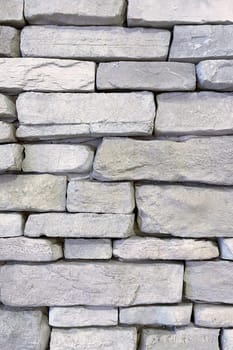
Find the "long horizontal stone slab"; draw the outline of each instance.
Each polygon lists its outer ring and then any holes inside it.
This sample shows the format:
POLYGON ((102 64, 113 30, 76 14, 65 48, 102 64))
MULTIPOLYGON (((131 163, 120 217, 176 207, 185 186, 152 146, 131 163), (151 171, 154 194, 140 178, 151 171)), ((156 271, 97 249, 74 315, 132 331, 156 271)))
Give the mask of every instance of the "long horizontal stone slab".
POLYGON ((24 219, 22 214, 18 213, 0 213, 0 237, 16 237, 21 236, 23 235, 24 223, 24 219))
POLYGON ((223 305, 199 304, 195 304, 194 309, 194 315, 195 325, 202 327, 219 328, 228 327, 232 327, 233 325, 233 306, 223 305))
POLYGON ((205 90, 229 91, 233 91, 233 80, 232 76, 233 72, 233 60, 207 60, 199 63, 196 68, 197 73, 198 85, 199 88, 205 90))
POLYGON ((232 271, 233 263, 228 261, 210 261, 208 262, 187 262, 184 280, 185 282, 185 297, 191 300, 195 300, 200 301, 211 303, 220 303, 233 304, 233 297, 232 293, 233 283, 232 271))
POLYGON ((163 303, 176 303, 180 302, 182 297, 183 277, 183 265, 175 263, 173 264, 160 263, 154 264, 131 264, 115 262, 99 263, 78 263, 58 262, 47 264, 24 264, 4 265, 0 267, 1 291, 1 299, 2 303, 10 306, 70 306, 74 305, 107 306, 125 306, 142 304, 163 303))
POLYGON ((223 329, 221 336, 221 342, 222 350, 231 350, 231 349, 233 346, 233 330, 231 329, 223 329))
POLYGON ((0 26, 0 57, 16 57, 20 56, 20 32, 16 29, 12 27, 4 26, 0 26))
POLYGON ((103 181, 140 180, 170 181, 168 182, 192 182, 223 185, 233 185, 232 173, 233 153, 230 151, 233 146, 233 137, 229 136, 224 137, 196 138, 183 139, 179 142, 172 140, 139 140, 127 138, 105 138, 98 148, 94 163, 93 178, 103 181))
POLYGON ((4 1, 6 0, 0 0, 0 24, 8 25, 12 26, 21 27, 25 24, 23 13, 24 7, 24 0, 10 0, 4 1))
POLYGON ((174 27, 173 35, 173 39, 170 51, 169 58, 170 61, 174 61, 191 62, 196 63, 203 60, 210 59, 229 59, 233 58, 233 45, 231 40, 233 33, 233 25, 198 25, 194 26, 190 25, 184 26, 180 25, 174 27))
POLYGON ((57 176, 44 174, 42 175, 0 175, 0 210, 9 211, 56 211, 65 211, 66 193, 66 176, 57 176))
POLYGON ((12 121, 16 119, 17 119, 16 113, 16 109, 15 104, 12 98, 2 94, 0 94, 0 120, 7 121, 12 121))
POLYGON ((23 154, 24 147, 22 145, 14 143, 15 144, 6 144, 0 145, 0 172, 13 171, 20 171, 22 166, 23 154))
POLYGON ((170 41, 170 31, 159 29, 151 29, 137 28, 133 29, 120 27, 73 27, 51 26, 26 26, 21 33, 21 51, 23 56, 38 57, 51 57, 66 58, 87 59, 99 61, 122 60, 166 60, 170 41))
POLYGON ((43 24, 66 25, 74 25, 78 26, 83 25, 121 25, 124 20, 124 13, 126 4, 125 0, 85 0, 73 1, 71 2, 67 0, 54 0, 50 2, 43 0, 25 0, 25 5, 24 14, 28 23, 33 24, 43 24))
POLYGON ((141 90, 164 91, 190 91, 195 90, 196 86, 195 66, 189 63, 163 62, 121 62, 100 63, 97 69, 97 89, 102 90, 141 90))
POLYGON ((82 239, 65 239, 64 249, 64 253, 65 259, 92 259, 96 260, 107 259, 111 259, 112 255, 112 243, 110 239, 84 239, 80 238, 82 239))
POLYGON ((224 187, 200 187, 172 185, 146 185, 144 186, 137 186, 136 191, 136 201, 138 209, 138 222, 140 229, 144 232, 153 234, 158 233, 184 237, 192 237, 196 238, 201 237, 205 238, 210 237, 233 237, 233 219, 232 215, 233 205, 233 192, 232 188, 224 187))
POLYGON ((12 124, 0 121, 0 144, 3 143, 7 143, 14 142, 16 141, 15 134, 15 126, 12 124))
POLYGON ((218 241, 219 246, 220 250, 220 254, 222 259, 231 260, 233 260, 233 238, 219 238, 218 241))

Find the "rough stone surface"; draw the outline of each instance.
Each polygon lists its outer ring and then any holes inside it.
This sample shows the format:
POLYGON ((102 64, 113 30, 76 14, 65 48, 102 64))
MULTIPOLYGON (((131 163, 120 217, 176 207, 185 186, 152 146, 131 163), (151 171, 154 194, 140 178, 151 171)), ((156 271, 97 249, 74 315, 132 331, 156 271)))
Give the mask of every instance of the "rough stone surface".
POLYGON ((8 121, 12 121, 16 119, 16 109, 15 104, 11 98, 2 94, 0 94, 0 120, 8 121))
POLYGON ((69 58, 88 59, 100 61, 119 60, 165 60, 168 53, 170 38, 170 32, 166 30, 137 28, 133 29, 118 27, 81 27, 43 26, 27 26, 22 30, 21 37, 21 50, 23 56, 40 57, 52 57, 69 58))
POLYGON ((18 144, 14 143, 16 144, 8 144, 0 145, 0 172, 9 171, 17 171, 21 170, 23 155, 23 151, 24 147, 22 145, 18 144))
POLYGON ((124 19, 125 4, 125 0, 68 0, 54 0, 50 2, 43 0, 25 0, 25 17, 29 24, 43 24, 66 25, 121 25, 124 19))
POLYGON ((174 61, 192 62, 194 63, 198 62, 202 60, 211 59, 218 59, 233 58, 233 46, 232 41, 233 29, 233 25, 208 25, 194 26, 190 25, 184 26, 180 25, 174 27, 173 40, 170 51, 169 60, 174 61))
POLYGON ((172 326, 184 326, 189 324, 191 319, 192 308, 192 304, 183 304, 171 306, 140 306, 125 308, 120 309, 120 323, 123 324, 134 325, 132 324, 139 325, 149 325, 172 326))
POLYGON ((149 237, 142 238, 140 237, 133 237, 125 240, 118 240, 114 241, 113 250, 113 255, 121 259, 126 260, 202 260, 215 258, 219 256, 218 246, 212 241, 188 239, 164 239, 149 237))
POLYGON ((147 185, 145 186, 137 186, 136 191, 136 199, 138 210, 138 221, 141 231, 148 233, 156 233, 169 234, 184 237, 220 237, 224 236, 233 237, 233 221, 232 214, 233 192, 231 188, 223 187, 204 187, 161 185, 147 185))
POLYGON ((24 24, 23 10, 24 4, 24 0, 0 0, 0 24, 9 25, 18 27, 22 27, 24 24))
POLYGON ((22 214, 18 213, 0 213, 0 237, 14 237, 21 236, 23 235, 24 221, 22 214))
POLYGON ((107 239, 66 239, 65 242, 64 251, 64 255, 66 259, 111 259, 112 255, 112 247, 111 240, 107 239))
POLYGON ((89 238, 93 237, 96 238, 100 237, 104 238, 108 237, 113 238, 127 237, 133 235, 134 214, 125 215, 123 214, 103 214, 81 213, 74 214, 62 213, 45 213, 47 214, 30 215, 26 223, 25 231, 25 235, 33 237, 38 237, 42 235, 53 237, 80 237, 89 238))
POLYGON ((84 307, 78 306, 76 307, 54 307, 50 308, 49 313, 49 325, 56 327, 76 327, 99 326, 113 326, 118 324, 118 310, 113 308, 108 308, 100 307, 102 308, 92 307, 84 307))
POLYGON ((0 210, 31 211, 65 211, 66 182, 66 176, 56 176, 45 174, 41 175, 0 175, 0 210))
POLYGON ((165 62, 112 62, 108 63, 102 63, 98 66, 97 73, 97 88, 100 90, 114 90, 118 89, 127 90, 141 90, 164 91, 190 91, 195 90, 196 84, 195 68, 194 65, 187 63, 165 62))
POLYGON ((221 342, 222 350, 231 350, 233 346, 233 329, 223 329, 221 338, 221 342))
POLYGON ((81 350, 85 349, 92 350, 136 350, 137 342, 137 332, 136 328, 124 328, 118 327, 116 328, 97 328, 75 329, 63 330, 65 329, 53 329, 51 336, 50 350, 64 350, 65 347, 70 349, 81 350))
POLYGON ((218 242, 219 244, 220 251, 221 257, 222 259, 233 260, 233 238, 219 238, 218 242))
POLYGON ((132 184, 127 182, 123 183, 101 183, 95 182, 74 180, 69 183, 67 193, 67 207, 68 211, 73 212, 85 212, 108 213, 131 213, 134 209, 135 205, 134 194, 134 189, 132 184))
POLYGON ((1 350, 46 350, 49 341, 50 331, 47 318, 40 310, 34 310, 12 309, 6 307, 0 306, 0 346, 1 350))
POLYGON ((233 307, 231 306, 222 305, 200 304, 195 304, 194 309, 194 313, 195 325, 203 327, 218 328, 228 327, 232 327, 233 325, 233 307))
POLYGON ((16 29, 12 27, 4 26, 0 26, 0 57, 16 57, 20 56, 20 40, 19 31, 16 29))
POLYGON ((108 138, 104 139, 96 154, 94 165, 93 178, 100 180, 109 181, 132 180, 148 180, 178 182, 195 182, 211 184, 228 185, 233 185, 232 172, 233 153, 231 152, 233 145, 233 137, 225 136, 226 137, 196 138, 184 139, 179 142, 168 140, 138 140, 126 138, 108 138))
POLYGON ((76 145, 54 144, 37 144, 33 145, 25 145, 25 157, 23 161, 22 167, 24 172, 46 172, 63 173, 67 172, 74 173, 85 173, 90 171, 92 167, 93 160, 94 154, 93 150, 89 146, 83 145, 76 145))
POLYGON ((233 77, 232 79, 233 71, 233 60, 205 60, 207 61, 200 62, 197 66, 197 72, 198 84, 199 88, 206 90, 231 91, 233 91, 233 77))
POLYGON ((0 143, 7 143, 14 142, 16 141, 15 136, 15 129, 14 125, 5 122, 1 122, 0 120, 0 143))
POLYGON ((181 301, 183 284, 183 265, 175 263, 171 264, 166 263, 146 264, 135 264, 114 262, 84 263, 78 263, 59 262, 47 264, 25 264, 5 265, 0 268, 1 292, 1 302, 10 306, 66 306, 79 305, 102 306, 125 306, 142 304, 163 303, 176 303, 181 301))

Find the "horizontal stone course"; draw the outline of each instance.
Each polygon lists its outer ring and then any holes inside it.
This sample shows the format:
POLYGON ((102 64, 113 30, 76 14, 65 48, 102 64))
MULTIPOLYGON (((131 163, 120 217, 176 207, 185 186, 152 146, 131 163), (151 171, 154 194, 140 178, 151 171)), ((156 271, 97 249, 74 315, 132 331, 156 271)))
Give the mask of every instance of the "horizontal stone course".
POLYGON ((0 237, 16 237, 21 236, 23 235, 24 223, 24 218, 22 214, 18 213, 0 213, 0 237))
POLYGON ((112 244, 110 239, 65 239, 64 250, 64 255, 66 259, 100 259, 98 260, 105 259, 111 259, 112 255, 112 244))
POLYGON ((0 0, 0 24, 9 25, 18 27, 22 27, 25 24, 24 19, 23 13, 24 7, 24 0, 0 0))
POLYGON ((0 121, 0 144, 3 143, 7 143, 14 142, 16 141, 15 134, 15 126, 11 124, 4 122, 0 121))
POLYGON ((17 120, 16 113, 16 109, 15 104, 12 98, 2 94, 0 94, 0 120, 7 121, 14 121, 16 118, 17 120))
POLYGON ((194 313, 195 325, 202 327, 219 328, 228 327, 232 327, 233 325, 233 307, 231 306, 223 305, 201 304, 195 304, 194 309, 194 313))
MULTIPOLYGON (((16 57, 20 56, 20 31, 12 27, 6 26, 1 26, 0 24, 0 57, 16 57)), ((3 0, 5 4, 5 0, 3 0)))
POLYGON ((231 91, 233 91, 233 81, 232 77, 233 71, 233 60, 207 60, 199 63, 196 68, 199 88, 205 90, 231 91))
POLYGON ((24 147, 22 145, 14 143, 15 144, 7 144, 1 145, 0 143, 0 156, 1 154, 0 161, 0 172, 13 171, 20 171, 22 166, 23 154, 24 147))

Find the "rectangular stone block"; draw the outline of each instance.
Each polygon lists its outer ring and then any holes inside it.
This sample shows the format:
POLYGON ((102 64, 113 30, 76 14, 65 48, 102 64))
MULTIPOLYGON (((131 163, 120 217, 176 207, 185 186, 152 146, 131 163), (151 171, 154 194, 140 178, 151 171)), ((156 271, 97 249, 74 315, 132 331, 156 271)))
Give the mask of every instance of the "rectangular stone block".
POLYGON ((78 307, 72 306, 74 307, 51 307, 49 311, 49 324, 54 327, 76 327, 99 326, 116 326, 118 323, 118 311, 116 308, 96 307, 86 307, 76 306, 78 307))
MULTIPOLYGON (((191 62, 196 63, 208 59, 227 59, 233 58, 233 45, 232 41, 233 29, 233 25, 198 25, 194 26, 190 25, 184 26, 174 26, 173 39, 168 60, 173 61, 191 62)), ((225 9, 229 10, 224 5, 225 9)), ((207 6, 209 7, 209 3, 207 6)))
POLYGON ((13 121, 16 119, 17 119, 16 113, 16 109, 15 104, 12 98, 9 97, 2 94, 0 94, 0 120, 9 121, 13 121))
POLYGON ((0 213, 0 237, 14 237, 21 236, 23 235, 24 221, 22 214, 18 213, 0 213))
POLYGON ((158 140, 139 140, 127 138, 105 138, 98 148, 94 163, 93 177, 101 181, 142 180, 146 180, 176 182, 192 182, 223 185, 233 185, 232 172, 233 154, 231 150, 233 146, 233 137, 225 136, 226 137, 194 138, 184 138, 178 141, 162 139, 158 140))
POLYGON ((170 41, 170 31, 159 29, 151 29, 137 28, 133 29, 120 27, 73 27, 51 26, 26 26, 21 33, 21 51, 23 56, 38 57, 50 57, 84 59, 99 61, 124 60, 166 60, 170 41))
POLYGON ((231 306, 222 305, 200 304, 195 304, 194 309, 194 313, 195 325, 203 327, 218 328, 228 327, 232 327, 233 325, 233 307, 231 306))
POLYGON ((231 329, 223 329, 221 336, 221 342, 222 350, 231 350, 233 345, 233 330, 231 329))
POLYGON ((229 91, 233 91, 233 77, 232 79, 233 71, 233 60, 207 60, 199 63, 196 68, 198 81, 198 87, 201 89, 206 90, 229 91))
POLYGON ((0 143, 0 172, 13 171, 20 171, 22 166, 23 154, 24 147, 22 145, 14 143, 15 144, 7 144, 1 145, 0 143))
POLYGON ((220 254, 222 259, 231 260, 233 260, 233 238, 219 238, 218 241, 219 246, 220 250, 220 254))
POLYGON ((25 230, 25 236, 38 237, 42 235, 50 237, 68 237, 99 238, 118 238, 131 236, 133 234, 134 226, 134 214, 130 214, 126 215, 122 214, 105 214, 79 213, 75 214, 61 213, 45 213, 47 214, 30 215, 26 223, 25 230))
POLYGON ((66 193, 66 176, 56 176, 45 174, 41 175, 0 175, 0 210, 9 211, 46 211, 65 211, 66 193))
POLYGON ((12 26, 21 27, 25 24, 24 19, 23 13, 24 7, 24 0, 10 0, 4 1, 6 0, 0 0, 0 24, 8 25, 12 26))
POLYGON ((10 306, 69 306, 78 305, 101 306, 126 306, 142 304, 165 303, 177 303, 181 301, 183 284, 183 265, 176 263, 136 264, 112 262, 86 263, 74 263, 62 262, 43 264, 22 264, 4 265, 0 267, 1 291, 1 299, 2 303, 10 306))
POLYGON ((136 201, 138 209, 138 222, 140 229, 144 232, 153 234, 157 233, 166 234, 183 237, 192 237, 196 238, 201 237, 205 238, 210 237, 233 237, 233 219, 232 215, 233 205, 233 192, 232 188, 224 187, 202 187, 170 185, 147 185, 143 186, 137 186, 136 191, 136 201))
POLYGON ((73 180, 69 182, 67 193, 67 207, 68 211, 73 212, 85 212, 108 213, 122 213, 127 214, 133 212, 135 206, 134 193, 134 189, 132 184, 128 182, 122 183, 103 183, 88 181, 73 180))
POLYGON ((16 29, 12 27, 4 26, 0 26, 0 57, 16 57, 20 56, 20 32, 16 29))
POLYGON ((196 84, 195 66, 188 63, 164 62, 125 62, 120 62, 100 63, 97 69, 97 88, 100 90, 141 90, 164 91, 190 91, 195 90, 196 84))
POLYGON ((43 24, 66 25, 74 25, 78 26, 83 25, 120 25, 124 22, 125 0, 71 0, 54 0, 50 2, 43 0, 25 0, 25 17, 28 23, 33 24, 43 24))
POLYGON ((112 244, 110 239, 67 239, 65 240, 64 251, 64 255, 66 259, 111 259, 112 255, 112 244))
POLYGON ((7 143, 14 142, 16 141, 15 136, 15 126, 12 124, 7 123, 5 122, 1 122, 0 120, 0 143, 7 143))

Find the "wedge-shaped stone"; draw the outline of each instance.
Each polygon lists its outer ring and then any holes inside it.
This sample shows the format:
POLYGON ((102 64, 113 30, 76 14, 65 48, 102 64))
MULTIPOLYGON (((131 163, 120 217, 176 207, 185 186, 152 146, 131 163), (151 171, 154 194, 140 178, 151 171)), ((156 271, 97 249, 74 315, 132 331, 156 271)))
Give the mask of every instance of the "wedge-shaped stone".
POLYGON ((20 40, 19 31, 16 29, 12 27, 4 26, 0 26, 0 57, 16 57, 20 56, 20 40))
POLYGON ((66 191, 66 176, 56 176, 45 174, 41 175, 0 175, 0 210, 21 211, 65 211, 66 191))
POLYGON ((42 350, 46 350, 49 342, 50 331, 47 318, 40 310, 30 310, 14 309, 1 306, 0 309, 0 346, 1 350, 42 350))
POLYGON ((5 143, 14 142, 16 141, 15 136, 15 128, 13 124, 5 123, 7 122, 1 122, 0 120, 0 143, 5 143))
POLYGON ((191 319, 192 308, 192 304, 183 304, 171 306, 140 306, 125 308, 120 309, 120 324, 137 325, 149 325, 172 326, 184 326, 189 324, 191 319))
POLYGON ((77 327, 98 326, 113 326, 118 324, 118 310, 113 308, 99 307, 84 307, 79 306, 75 307, 54 307, 50 308, 49 313, 49 324, 54 327, 77 327))
POLYGON ((222 350, 231 350, 233 346, 233 329, 223 329, 221 337, 221 342, 222 350))
POLYGON ((23 56, 38 57, 51 57, 87 59, 100 61, 121 60, 165 60, 168 53, 170 38, 170 32, 166 30, 137 28, 133 29, 120 27, 80 27, 38 26, 27 26, 22 30, 21 37, 21 50, 23 56))
POLYGON ((64 255, 66 259, 111 259, 112 255, 112 244, 110 239, 66 239, 65 242, 64 251, 64 255))
POLYGON ((22 165, 23 171, 28 172, 46 172, 63 173, 67 172, 74 173, 83 173, 91 171, 93 161, 94 153, 92 149, 88 146, 84 145, 53 144, 36 144, 34 145, 25 145, 25 157, 22 165))
POLYGON ((102 63, 98 66, 97 73, 97 88, 100 90, 114 90, 118 89, 127 90, 141 90, 164 91, 187 91, 195 90, 196 84, 195 68, 194 65, 187 63, 163 62, 112 62, 108 63, 102 63))
POLYGON ((233 189, 225 187, 202 187, 158 185, 146 185, 136 187, 136 201, 138 209, 138 223, 142 231, 151 234, 155 233, 170 234, 175 236, 188 237, 219 237, 224 236, 233 237, 233 219, 232 215, 233 205, 233 189))
POLYGON ((219 240, 218 240, 221 256, 222 259, 233 260, 233 238, 219 238, 219 240))
POLYGON ((157 260, 202 260, 215 258, 219 256, 218 246, 214 242, 205 240, 183 239, 164 239, 148 237, 144 238, 138 237, 133 237, 125 240, 118 240, 114 241, 113 250, 113 255, 119 258, 125 260, 157 260))
POLYGON ((62 213, 45 213, 47 214, 30 215, 26 223, 25 231, 25 235, 33 237, 38 237, 43 235, 51 237, 80 237, 89 238, 94 237, 107 238, 105 237, 114 238, 127 237, 133 235, 134 218, 134 214, 125 215, 123 214, 103 214, 81 213, 74 214, 62 213))
POLYGON ((11 98, 2 94, 0 94, 0 120, 8 121, 12 121, 16 119, 16 109, 15 104, 11 98))
POLYGON ((199 304, 195 304, 194 309, 194 313, 195 325, 203 327, 218 328, 228 327, 232 327, 233 325, 233 307, 231 306, 221 305, 199 304))
POLYGON ((233 71, 233 60, 206 60, 198 64, 196 69, 197 71, 198 84, 199 88, 206 90, 231 91, 233 91, 233 77, 232 79, 233 71))
POLYGON ((232 270, 233 264, 232 262, 224 261, 211 261, 209 262, 187 262, 185 274, 185 278, 184 278, 186 287, 185 290, 185 295, 188 299, 201 301, 208 302, 213 302, 226 303, 233 304, 233 293, 232 295, 233 281, 232 270))
POLYGON ((192 62, 195 63, 207 59, 218 59, 233 58, 233 46, 232 41, 233 29, 233 25, 208 25, 194 26, 188 25, 190 26, 175 26, 174 29, 173 40, 170 51, 169 60, 174 61, 192 62))
POLYGON ((24 9, 24 0, 10 0, 4 1, 6 0, 0 0, 0 24, 9 25, 18 27, 22 27, 24 24, 23 7, 24 9))
POLYGON ((219 337, 219 329, 198 328, 190 326, 190 327, 178 329, 171 330, 149 329, 143 329, 140 350, 177 350, 198 350, 202 349, 209 350, 219 350, 218 335, 219 337))
POLYGON ((33 24, 44 24, 67 25, 118 25, 122 24, 124 20, 125 0, 74 0, 70 1, 64 0, 54 0, 50 2, 43 0, 25 0, 25 17, 28 23, 33 24))
POLYGON ((69 183, 67 193, 67 207, 68 211, 73 212, 85 212, 108 213, 131 213, 134 209, 135 204, 134 197, 134 189, 132 184, 127 182, 123 183, 101 183, 97 182, 85 181, 74 180, 69 183))
POLYGON ((176 182, 195 182, 211 184, 228 185, 233 185, 232 172, 233 154, 231 150, 233 146, 233 137, 224 136, 226 137, 196 138, 184 139, 179 142, 168 140, 138 140, 126 138, 106 138, 99 147, 95 158, 93 176, 95 179, 107 181, 134 180, 150 180, 176 182))
POLYGON ((24 220, 23 216, 19 213, 0 213, 0 237, 13 237, 22 236, 23 234, 24 220))
POLYGON ((21 170, 22 164, 23 155, 23 151, 24 147, 22 145, 18 144, 3 144, 5 145, 0 145, 0 172, 9 171, 17 171, 21 170))
POLYGON ((65 329, 53 329, 51 335, 50 350, 63 350, 66 348, 78 350, 88 349, 89 350, 131 350, 136 350, 137 344, 137 332, 136 328, 124 328, 119 327, 115 328, 97 328, 75 329, 63 330, 65 329))

